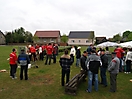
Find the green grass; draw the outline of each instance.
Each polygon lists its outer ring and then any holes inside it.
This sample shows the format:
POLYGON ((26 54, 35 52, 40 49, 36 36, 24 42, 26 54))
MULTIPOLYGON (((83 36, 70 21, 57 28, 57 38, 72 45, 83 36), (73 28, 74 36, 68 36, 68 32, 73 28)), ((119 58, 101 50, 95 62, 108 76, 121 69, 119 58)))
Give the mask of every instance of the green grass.
MULTIPOLYGON (((64 87, 63 87, 60 85, 61 69, 58 62, 59 60, 59 58, 62 53, 61 52, 57 58, 57 63, 55 64, 48 65, 44 65, 44 61, 38 61, 36 64, 40 67, 38 68, 31 68, 28 73, 29 75, 29 80, 27 81, 24 80, 20 81, 19 78, 20 69, 18 67, 17 71, 17 75, 18 79, 14 80, 12 80, 9 76, 9 64, 7 60, 8 56, 9 58, 9 53, 11 52, 12 48, 19 48, 16 46, 0 46, 0 69, 5 69, 8 71, 6 72, 0 73, 0 99, 131 99, 132 95, 131 96, 132 88, 132 83, 128 81, 131 79, 132 79, 132 74, 128 74, 128 75, 123 73, 119 73, 117 79, 117 85, 118 91, 115 93, 110 93, 109 90, 109 73, 107 72, 108 87, 104 88, 100 85, 99 86, 99 91, 97 92, 94 91, 94 86, 92 92, 93 93, 86 93, 85 91, 87 88, 87 81, 85 82, 80 83, 80 84, 77 91, 77 96, 68 95, 64 93, 64 87)), ((71 78, 75 75, 80 72, 80 68, 75 67, 75 63, 74 63, 71 68, 71 74, 70 78, 71 78)), ((82 51, 86 49, 86 47, 82 47, 81 50, 82 51)))

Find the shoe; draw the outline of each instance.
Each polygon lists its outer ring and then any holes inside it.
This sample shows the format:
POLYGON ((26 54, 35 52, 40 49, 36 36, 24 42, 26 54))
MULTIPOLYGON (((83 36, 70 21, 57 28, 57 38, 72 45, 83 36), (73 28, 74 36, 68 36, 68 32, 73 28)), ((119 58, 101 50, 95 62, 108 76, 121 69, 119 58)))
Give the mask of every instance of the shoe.
POLYGON ((12 77, 13 80, 16 79, 17 79, 17 77, 13 77, 15 78, 12 77))
POLYGON ((127 72, 130 73, 132 72, 127 72))
POLYGON ((87 89, 86 92, 89 93, 91 92, 87 89))
POLYGON ((114 93, 116 91, 111 91, 110 89, 110 92, 114 93))
POLYGON ((12 76, 9 77, 12 78, 12 76))
POLYGON ((126 73, 128 72, 123 72, 126 73))
POLYGON ((107 85, 104 85, 104 87, 107 87, 107 85))

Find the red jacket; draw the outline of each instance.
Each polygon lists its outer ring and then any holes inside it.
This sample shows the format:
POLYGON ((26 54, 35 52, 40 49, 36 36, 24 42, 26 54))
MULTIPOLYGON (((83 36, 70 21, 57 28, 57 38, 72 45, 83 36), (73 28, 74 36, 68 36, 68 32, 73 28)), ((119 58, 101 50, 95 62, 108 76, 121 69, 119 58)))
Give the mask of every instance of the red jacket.
POLYGON ((34 47, 30 47, 30 51, 31 53, 35 53, 36 51, 36 49, 34 47))
POLYGON ((122 58, 122 54, 124 53, 124 49, 123 51, 122 48, 117 48, 113 51, 116 52, 116 56, 119 58, 122 58))
POLYGON ((48 55, 52 55, 53 49, 52 45, 48 45, 46 49, 46 51, 48 55))
POLYGON ((9 63, 12 64, 18 64, 16 63, 17 59, 17 56, 15 52, 11 52, 13 53, 10 53, 10 59, 9 63))

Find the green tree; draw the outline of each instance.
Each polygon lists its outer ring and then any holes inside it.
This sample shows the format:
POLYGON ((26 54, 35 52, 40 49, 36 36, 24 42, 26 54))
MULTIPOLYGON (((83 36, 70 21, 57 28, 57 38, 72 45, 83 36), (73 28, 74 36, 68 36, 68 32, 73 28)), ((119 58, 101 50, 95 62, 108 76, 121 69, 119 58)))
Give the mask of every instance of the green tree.
POLYGON ((63 43, 67 43, 68 39, 68 38, 65 33, 61 38, 61 40, 63 43))
POLYGON ((37 43, 39 39, 36 35, 32 37, 34 38, 33 39, 34 43, 37 43))
POLYGON ((122 38, 120 33, 119 33, 115 35, 114 35, 112 39, 112 41, 116 42, 120 42, 122 38))
POLYGON ((128 36, 127 41, 132 41, 132 31, 128 36))

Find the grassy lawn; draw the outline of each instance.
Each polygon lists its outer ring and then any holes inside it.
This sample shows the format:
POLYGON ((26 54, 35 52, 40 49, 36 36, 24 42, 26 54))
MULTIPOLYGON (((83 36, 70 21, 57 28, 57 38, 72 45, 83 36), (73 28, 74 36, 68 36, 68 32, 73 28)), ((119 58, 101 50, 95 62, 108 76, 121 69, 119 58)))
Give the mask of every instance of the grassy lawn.
MULTIPOLYGON (((0 73, 0 99, 132 99, 132 93, 131 95, 132 89, 132 83, 128 80, 132 79, 132 74, 128 74, 120 73, 118 74, 117 83, 117 87, 118 91, 115 93, 110 93, 109 90, 109 73, 107 73, 108 87, 104 88, 103 86, 99 85, 99 91, 97 92, 94 91, 94 86, 92 92, 93 93, 86 93, 85 91, 87 88, 87 81, 85 82, 80 83, 80 84, 77 91, 77 96, 73 96, 65 94, 64 91, 65 88, 60 85, 61 71, 61 69, 58 62, 60 57, 61 54, 62 56, 62 53, 59 53, 59 56, 57 56, 57 63, 55 64, 52 63, 51 65, 44 65, 44 61, 38 61, 36 64, 40 67, 38 68, 31 68, 28 73, 29 75, 29 80, 27 81, 24 80, 20 81, 19 78, 20 69, 18 67, 17 71, 17 75, 18 79, 14 80, 12 80, 9 76, 9 70, 10 70, 8 61, 7 60, 12 49, 13 47, 18 48, 18 46, 0 46, 0 69, 5 69, 8 71, 6 72, 0 73)), ((75 63, 74 63, 71 68, 71 78, 75 75, 80 72, 80 66, 79 68, 75 67, 75 63)), ((87 50, 86 49, 86 47, 82 47, 81 51, 87 50)))

